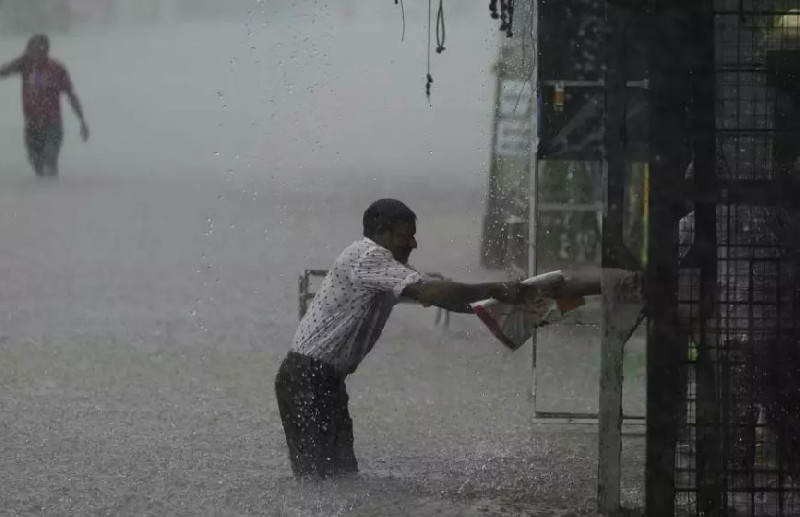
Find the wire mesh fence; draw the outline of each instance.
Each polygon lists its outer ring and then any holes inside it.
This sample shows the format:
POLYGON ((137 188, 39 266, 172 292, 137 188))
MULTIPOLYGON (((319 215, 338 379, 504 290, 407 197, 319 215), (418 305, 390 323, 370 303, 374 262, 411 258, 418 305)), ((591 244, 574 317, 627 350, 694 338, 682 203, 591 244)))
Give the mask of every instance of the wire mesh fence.
MULTIPOLYGON (((714 68, 698 72, 713 82, 713 116, 707 119, 710 129, 690 113, 693 131, 692 160, 684 175, 690 189, 683 217, 679 219, 677 294, 679 329, 681 403, 677 420, 674 466, 674 515, 800 516, 800 282, 797 241, 796 177, 800 148, 800 0, 707 0, 705 8, 696 8, 713 26, 713 58, 696 66, 714 68), (703 161, 696 141, 711 136, 713 157, 703 161)), ((690 104, 695 112, 706 108, 696 101, 690 104)))

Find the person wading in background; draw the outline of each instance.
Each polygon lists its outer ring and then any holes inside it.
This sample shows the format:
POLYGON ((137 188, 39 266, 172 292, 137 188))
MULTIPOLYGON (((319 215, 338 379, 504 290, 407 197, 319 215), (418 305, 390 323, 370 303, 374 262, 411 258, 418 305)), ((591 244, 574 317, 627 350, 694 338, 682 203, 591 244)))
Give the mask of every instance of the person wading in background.
POLYGON ((67 69, 59 62, 49 57, 50 45, 49 38, 45 35, 36 35, 31 37, 23 55, 0 68, 0 79, 16 74, 22 75, 22 90, 23 112, 25 123, 25 142, 29 160, 37 176, 58 176, 58 161, 63 139, 63 126, 60 101, 62 93, 66 94, 74 112, 81 124, 81 136, 85 142, 89 137, 89 128, 85 120, 80 100, 75 92, 67 69))

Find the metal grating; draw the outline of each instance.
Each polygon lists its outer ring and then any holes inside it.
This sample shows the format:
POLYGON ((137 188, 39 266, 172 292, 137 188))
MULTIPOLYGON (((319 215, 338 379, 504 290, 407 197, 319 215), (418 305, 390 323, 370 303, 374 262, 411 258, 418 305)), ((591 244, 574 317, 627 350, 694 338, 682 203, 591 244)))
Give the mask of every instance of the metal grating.
POLYGON ((706 10, 698 9, 700 19, 713 20, 713 58, 695 65, 699 75, 713 82, 713 114, 703 115, 707 107, 697 98, 708 84, 695 85, 691 106, 692 160, 684 175, 690 192, 685 214, 679 220, 677 294, 679 330, 681 400, 675 436, 674 479, 674 515, 800 516, 800 276, 792 229, 796 227, 795 170, 800 151, 800 99, 800 62, 793 50, 800 50, 800 0, 785 2, 765 0, 708 0, 706 10), (712 65, 713 71, 703 76, 702 66, 712 65))

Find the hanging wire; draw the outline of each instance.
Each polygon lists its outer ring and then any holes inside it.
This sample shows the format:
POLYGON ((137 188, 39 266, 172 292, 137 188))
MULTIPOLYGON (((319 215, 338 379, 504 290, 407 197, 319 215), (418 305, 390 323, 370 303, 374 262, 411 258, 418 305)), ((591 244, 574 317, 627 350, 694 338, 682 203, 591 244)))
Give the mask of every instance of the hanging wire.
POLYGON ((436 50, 437 53, 442 53, 445 49, 444 42, 445 44, 445 22, 443 4, 443 0, 439 0, 439 7, 437 15, 436 30, 437 45, 436 50))
POLYGON ((498 8, 498 0, 490 0, 490 4, 489 7, 491 15, 491 18, 496 19, 500 18, 499 17, 498 8))
POLYGON ((428 34, 427 57, 427 66, 426 89, 426 96, 430 102, 431 87, 433 80, 431 73, 431 26, 432 0, 428 0, 428 34))
POLYGON ((515 6, 515 0, 490 0, 489 6, 490 14, 493 19, 500 19, 500 30, 505 32, 507 37, 513 37, 513 26, 515 6))
POLYGON ((403 0, 395 0, 395 5, 399 5, 401 10, 402 24, 401 42, 404 42, 404 38, 406 29, 406 25, 405 16, 404 5, 403 0))

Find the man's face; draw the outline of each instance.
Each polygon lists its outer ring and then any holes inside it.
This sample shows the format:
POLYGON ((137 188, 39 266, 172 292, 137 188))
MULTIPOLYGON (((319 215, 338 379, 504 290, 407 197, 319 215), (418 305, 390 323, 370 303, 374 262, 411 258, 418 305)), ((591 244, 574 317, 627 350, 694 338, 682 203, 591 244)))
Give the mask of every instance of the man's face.
POLYGON ((415 224, 411 223, 397 223, 391 231, 386 231, 379 235, 379 240, 375 241, 391 251, 394 258, 403 264, 407 264, 412 251, 417 248, 417 242, 415 238, 416 230, 415 224))
POLYGON ((29 58, 36 61, 41 61, 46 60, 48 56, 48 52, 47 48, 42 45, 32 45, 27 49, 26 53, 29 58))

